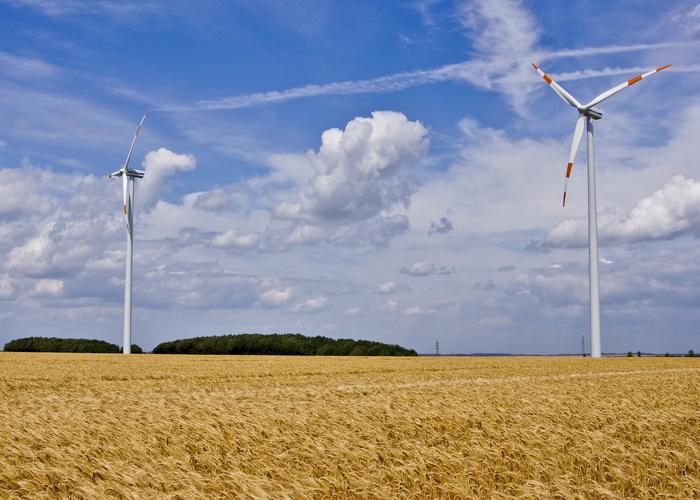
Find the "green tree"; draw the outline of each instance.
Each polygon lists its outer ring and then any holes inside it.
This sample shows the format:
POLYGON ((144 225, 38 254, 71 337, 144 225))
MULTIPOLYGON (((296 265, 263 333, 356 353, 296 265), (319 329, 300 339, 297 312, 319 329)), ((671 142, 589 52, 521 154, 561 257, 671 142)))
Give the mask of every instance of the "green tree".
POLYGON ((397 345, 390 345, 372 341, 344 339, 336 340, 320 336, 309 337, 299 334, 241 334, 233 335, 191 338, 161 343, 153 350, 153 354, 227 354, 250 355, 254 354, 275 355, 329 355, 338 356, 343 355, 366 356, 417 356, 416 350, 409 350, 397 345))
POLYGON ((30 338, 16 339, 9 342, 4 346, 4 351, 25 352, 62 352, 85 353, 116 353, 120 352, 120 347, 102 340, 74 339, 35 337, 28 337, 30 338))

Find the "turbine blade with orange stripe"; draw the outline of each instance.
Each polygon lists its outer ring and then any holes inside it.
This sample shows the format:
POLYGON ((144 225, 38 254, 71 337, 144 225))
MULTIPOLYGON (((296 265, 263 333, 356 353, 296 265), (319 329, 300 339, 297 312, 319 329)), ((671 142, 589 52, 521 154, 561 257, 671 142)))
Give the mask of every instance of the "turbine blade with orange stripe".
POLYGON ((533 62, 532 65, 543 78, 562 99, 569 104, 574 107, 578 109, 582 108, 582 105, 572 96, 559 85, 550 77, 541 70, 533 62))
POLYGON ((631 79, 601 94, 594 99, 588 104, 583 108, 588 109, 596 105, 622 90, 639 81, 647 77, 665 69, 671 66, 671 64, 664 66, 648 72, 644 74, 631 79))
POLYGON ((133 149, 141 127, 146 117, 150 111, 150 106, 142 118, 137 128, 128 154, 123 168, 126 172, 132 153, 133 149))
POLYGON ((569 157, 566 174, 563 197, 563 206, 565 206, 566 202, 569 181, 574 161, 583 133, 585 118, 585 116, 580 112, 576 125, 569 157))

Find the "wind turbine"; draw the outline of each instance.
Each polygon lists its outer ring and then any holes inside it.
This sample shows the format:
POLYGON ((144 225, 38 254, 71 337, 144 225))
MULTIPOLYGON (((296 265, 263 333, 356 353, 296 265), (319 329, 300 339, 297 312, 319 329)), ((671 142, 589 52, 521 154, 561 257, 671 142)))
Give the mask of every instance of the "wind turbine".
POLYGON ((533 63, 534 68, 563 100, 578 110, 579 116, 576 125, 566 173, 563 200, 563 206, 565 206, 569 180, 575 156, 582 136, 584 119, 586 121, 587 135, 588 193, 588 227, 589 249, 589 283, 590 315, 591 357, 601 357, 600 320, 599 267, 596 194, 594 138, 593 120, 602 119, 602 112, 593 107, 631 85, 655 73, 667 68, 671 65, 661 67, 626 81, 601 94, 586 105, 582 105, 573 97, 533 63))
POLYGON ((134 178, 144 178, 145 172, 129 168, 129 163, 135 143, 142 125, 151 108, 149 108, 144 115, 136 130, 130 149, 123 167, 119 170, 109 175, 108 178, 117 177, 122 177, 123 181, 123 199, 124 203, 123 208, 126 221, 127 237, 126 268, 124 322, 123 354, 131 354, 132 298, 133 254, 134 190, 135 185, 134 178))

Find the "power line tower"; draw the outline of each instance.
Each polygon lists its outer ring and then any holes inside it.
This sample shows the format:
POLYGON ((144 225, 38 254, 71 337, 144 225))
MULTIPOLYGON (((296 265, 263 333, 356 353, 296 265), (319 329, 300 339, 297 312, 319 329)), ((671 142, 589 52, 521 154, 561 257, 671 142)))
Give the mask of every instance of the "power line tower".
POLYGON ((436 356, 439 356, 440 355, 439 350, 439 341, 436 341, 436 356))

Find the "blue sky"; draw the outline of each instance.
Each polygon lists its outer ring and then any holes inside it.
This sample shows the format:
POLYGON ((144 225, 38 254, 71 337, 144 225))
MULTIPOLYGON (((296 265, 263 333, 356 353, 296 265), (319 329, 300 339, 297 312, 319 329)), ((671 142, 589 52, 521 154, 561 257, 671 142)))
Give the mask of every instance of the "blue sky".
POLYGON ((147 172, 136 186, 133 342, 148 350, 163 341, 203 335, 288 332, 389 342, 430 354, 439 340, 441 352, 580 353, 582 336, 589 350, 585 146, 578 153, 565 208, 560 207, 566 163, 577 116, 532 69, 533 61, 582 102, 632 77, 667 64, 674 65, 601 103, 604 117, 596 126, 603 352, 683 352, 700 348, 700 173, 698 135, 700 128, 700 5, 695 1, 570 2, 501 0, 388 2, 358 1, 169 1, 0 0, 0 344, 24 336, 86 337, 121 344, 126 237, 121 210, 121 183, 106 176, 122 166, 137 124, 151 105, 130 164, 147 172))

